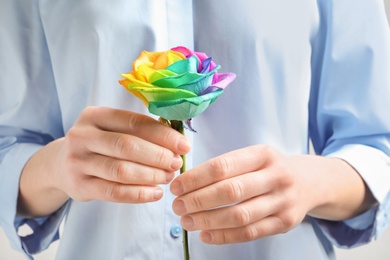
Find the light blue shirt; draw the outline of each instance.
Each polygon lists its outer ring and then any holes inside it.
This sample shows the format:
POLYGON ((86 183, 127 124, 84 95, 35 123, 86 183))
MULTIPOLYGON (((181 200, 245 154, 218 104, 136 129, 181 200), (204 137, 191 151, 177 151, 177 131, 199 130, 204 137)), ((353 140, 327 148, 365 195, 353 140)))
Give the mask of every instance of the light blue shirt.
POLYGON ((127 93, 117 82, 121 73, 131 70, 131 63, 142 50, 160 51, 181 45, 206 53, 222 65, 221 72, 235 72, 238 78, 207 111, 192 121, 198 133, 192 135, 193 149, 189 157, 189 168, 224 152, 254 144, 269 144, 287 154, 307 154, 310 139, 317 154, 343 158, 358 171, 379 202, 379 206, 351 220, 331 223, 307 217, 301 225, 286 233, 246 243, 218 246, 207 245, 200 242, 197 232, 190 232, 191 259, 287 259, 334 259, 332 245, 351 247, 366 243, 380 234, 389 223, 390 165, 390 37, 382 0, 304 0, 288 1, 244 0, 236 1, 214 0, 153 0, 144 1, 126 0, 107 1, 85 0, 76 1, 46 0, 0 0, 0 223, 14 248, 30 255, 45 249, 58 235, 58 227, 66 215, 66 220, 56 259, 182 259, 182 246, 179 222, 171 207, 174 197, 166 185, 164 198, 160 202, 137 205, 130 205, 93 201, 85 203, 71 201, 54 214, 41 219, 27 220, 15 216, 20 173, 27 160, 41 147, 54 139, 64 136, 87 105, 107 106, 147 113, 143 103, 127 93), (33 228, 33 234, 27 237, 19 237, 16 229, 25 222, 33 228))

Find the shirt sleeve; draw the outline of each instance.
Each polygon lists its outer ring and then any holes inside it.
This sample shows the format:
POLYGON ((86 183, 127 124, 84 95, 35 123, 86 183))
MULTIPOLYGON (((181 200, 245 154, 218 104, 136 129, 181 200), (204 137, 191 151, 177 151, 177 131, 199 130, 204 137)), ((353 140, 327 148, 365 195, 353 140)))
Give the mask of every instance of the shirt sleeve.
POLYGON ((361 215, 349 220, 337 222, 318 220, 316 222, 327 237, 335 245, 341 247, 352 247, 367 243, 375 237, 378 238, 390 222, 390 218, 387 213, 390 206, 390 119, 389 115, 390 107, 390 35, 383 1, 377 0, 369 1, 335 0, 333 1, 320 1, 320 33, 313 38, 313 70, 312 89, 310 103, 310 134, 316 153, 331 157, 341 158, 350 164, 361 176, 379 203, 377 207, 373 208, 361 215))
POLYGON ((67 204, 53 215, 35 219, 26 219, 18 217, 16 213, 19 188, 19 178, 25 164, 34 153, 43 146, 55 139, 63 136, 63 132, 61 115, 50 58, 40 17, 38 2, 32 1, 26 2, 20 1, 6 0, 0 2, 0 24, 8 24, 0 29, 0 163, 0 223, 10 241, 12 248, 25 253, 30 256, 48 247, 51 242, 58 238, 58 228, 67 210, 67 204), (31 235, 23 237, 18 234, 19 227, 25 224, 29 225, 33 231, 31 235))
POLYGON ((59 238, 59 227, 68 208, 67 204, 50 216, 33 219, 29 219, 18 217, 16 213, 19 184, 20 173, 24 164, 19 162, 26 162, 32 154, 42 147, 41 145, 24 143, 20 144, 14 144, 4 157, 0 166, 0 180, 0 208, 2 209, 0 213, 0 223, 10 241, 12 248, 18 251, 25 252, 29 257, 33 254, 40 252, 47 248, 51 243, 59 238), (18 228, 24 224, 28 225, 32 231, 31 235, 23 236, 18 235, 18 228))

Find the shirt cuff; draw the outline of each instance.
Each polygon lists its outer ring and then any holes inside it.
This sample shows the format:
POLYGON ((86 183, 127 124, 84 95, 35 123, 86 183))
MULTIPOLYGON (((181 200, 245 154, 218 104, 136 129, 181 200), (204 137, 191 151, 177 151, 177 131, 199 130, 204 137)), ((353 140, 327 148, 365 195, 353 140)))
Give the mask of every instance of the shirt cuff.
POLYGON ((367 243, 372 240, 373 236, 375 232, 375 219, 377 208, 373 208, 368 211, 358 216, 348 220, 342 221, 331 221, 313 218, 313 221, 319 228, 328 240, 334 245, 340 248, 351 248, 359 246, 367 243))
POLYGON ((358 246, 370 242, 374 237, 378 238, 389 225, 390 221, 390 217, 387 213, 390 209, 390 158, 381 151, 369 146, 355 144, 353 145, 348 145, 337 151, 323 156, 339 158, 350 164, 360 175, 380 205, 375 207, 360 215, 348 220, 336 222, 321 220, 317 220, 322 230, 330 241, 335 245, 342 248, 348 248, 358 246))
POLYGON ((14 145, 8 152, 0 163, 0 224, 8 238, 13 249, 25 253, 31 259, 31 255, 39 252, 48 247, 50 243, 58 239, 58 230, 67 209, 67 204, 57 212, 50 216, 44 218, 30 219, 21 218, 16 216, 18 195, 19 193, 19 182, 21 173, 26 163, 34 153, 38 151, 43 146, 30 143, 20 143, 14 145), (34 233, 25 237, 20 237, 18 233, 18 228, 25 224, 29 225, 34 233))
POLYGON ((68 211, 70 203, 70 200, 65 204, 58 210, 52 214, 46 217, 33 219, 23 219, 21 223, 27 224, 32 230, 32 234, 22 237, 21 238, 23 250, 29 255, 32 255, 41 252, 49 247, 51 243, 59 239, 59 232, 60 226, 64 217, 68 211))

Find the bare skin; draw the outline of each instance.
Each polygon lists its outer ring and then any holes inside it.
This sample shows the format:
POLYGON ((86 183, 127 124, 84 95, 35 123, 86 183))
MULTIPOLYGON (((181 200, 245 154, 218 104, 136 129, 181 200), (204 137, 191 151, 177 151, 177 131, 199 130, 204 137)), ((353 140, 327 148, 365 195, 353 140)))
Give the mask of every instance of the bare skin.
MULTIPOLYGON (((171 185, 171 192, 179 197, 173 202, 173 210, 180 216, 183 227, 188 230, 202 230, 200 237, 205 243, 216 244, 224 244, 248 241, 275 234, 286 232, 300 223, 307 214, 320 218, 331 220, 342 220, 358 215, 376 204, 375 200, 356 171, 345 162, 339 159, 308 155, 286 156, 268 146, 256 145, 222 155, 188 171, 175 179, 171 185)), ((169 184, 182 164, 179 155, 187 153, 190 149, 189 141, 179 133, 151 118, 126 111, 91 106, 84 111, 65 137, 52 142, 33 155, 26 165, 21 176, 18 214, 30 217, 35 217, 47 215, 57 210, 70 198, 80 201, 99 200, 127 203, 144 203, 158 201, 162 196, 162 191, 158 184, 169 184)))
POLYGON ((203 242, 211 244, 224 244, 250 241, 263 237, 286 232, 299 224, 303 219, 307 215, 329 220, 343 220, 358 215, 376 204, 375 200, 356 171, 343 160, 310 155, 286 156, 270 147, 262 145, 256 145, 222 155, 186 172, 174 180, 171 185, 171 192, 179 197, 173 202, 173 208, 176 214, 180 215, 182 225, 187 231, 201 230, 200 237, 203 242))
POLYGON ((80 201, 99 200, 127 203, 145 203, 159 200, 163 195, 162 189, 157 185, 170 183, 174 177, 174 172, 181 168, 182 162, 180 155, 187 153, 190 149, 190 142, 178 132, 149 117, 125 111, 101 107, 89 107, 82 112, 79 118, 68 132, 64 138, 53 141, 33 155, 25 166, 21 176, 18 209, 18 214, 28 217, 45 216, 57 210, 70 198, 80 201))

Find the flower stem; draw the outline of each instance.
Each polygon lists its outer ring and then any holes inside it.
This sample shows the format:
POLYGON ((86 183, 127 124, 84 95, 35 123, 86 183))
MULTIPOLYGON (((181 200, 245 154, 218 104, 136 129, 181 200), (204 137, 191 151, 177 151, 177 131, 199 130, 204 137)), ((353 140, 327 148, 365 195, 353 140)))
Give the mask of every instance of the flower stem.
MULTIPOLYGON (((189 260, 190 258, 189 252, 188 237, 188 231, 183 228, 183 242, 184 258, 185 260, 189 260)), ((180 174, 184 173, 186 170, 186 156, 184 155, 180 156, 182 157, 183 164, 180 170, 180 174)))
MULTIPOLYGON (((188 241, 188 231, 184 229, 183 230, 183 244, 184 260, 190 260, 189 248, 188 241)), ((184 129, 183 122, 181 121, 171 120, 170 123, 171 127, 179 132, 184 135, 184 129)), ((184 173, 186 170, 186 155, 181 155, 182 161, 183 162, 182 166, 180 170, 180 174, 184 173)))

